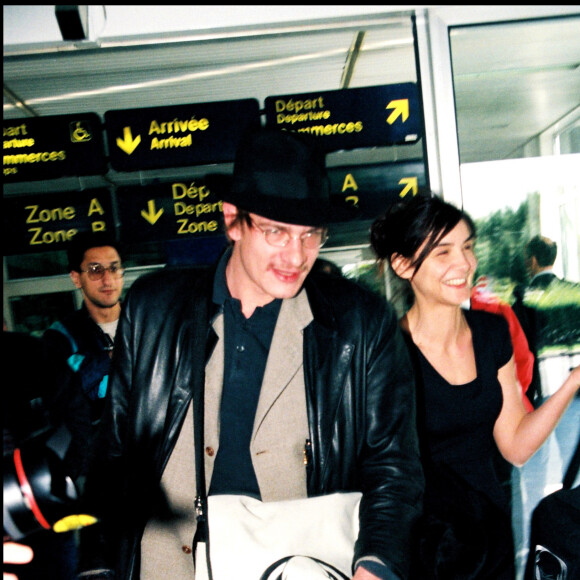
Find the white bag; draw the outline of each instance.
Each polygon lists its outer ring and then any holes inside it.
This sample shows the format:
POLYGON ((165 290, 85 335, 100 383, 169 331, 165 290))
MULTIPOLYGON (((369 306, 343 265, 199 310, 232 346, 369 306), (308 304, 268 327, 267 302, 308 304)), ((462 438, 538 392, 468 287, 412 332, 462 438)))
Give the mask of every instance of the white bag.
MULTIPOLYGON (((209 550, 212 576, 212 580, 261 580, 269 566, 277 573, 276 578, 306 580, 321 578, 351 578, 355 542, 358 536, 361 492, 348 492, 310 498, 273 502, 264 502, 247 496, 235 495, 212 495, 208 497, 207 515, 209 523, 209 550), (341 572, 333 572, 333 568, 341 572)), ((205 544, 199 543, 196 549, 196 580, 208 579, 205 544)))

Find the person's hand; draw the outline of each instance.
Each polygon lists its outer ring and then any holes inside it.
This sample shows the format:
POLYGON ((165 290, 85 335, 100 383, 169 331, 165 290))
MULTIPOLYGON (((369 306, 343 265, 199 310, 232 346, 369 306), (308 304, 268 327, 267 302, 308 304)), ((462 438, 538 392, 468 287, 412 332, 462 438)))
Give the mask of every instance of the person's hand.
MULTIPOLYGON (((25 564, 30 562, 33 557, 33 550, 28 546, 12 542, 7 542, 3 544, 3 562, 6 564, 25 564)), ((18 577, 14 574, 3 572, 3 580, 18 580, 18 577)))

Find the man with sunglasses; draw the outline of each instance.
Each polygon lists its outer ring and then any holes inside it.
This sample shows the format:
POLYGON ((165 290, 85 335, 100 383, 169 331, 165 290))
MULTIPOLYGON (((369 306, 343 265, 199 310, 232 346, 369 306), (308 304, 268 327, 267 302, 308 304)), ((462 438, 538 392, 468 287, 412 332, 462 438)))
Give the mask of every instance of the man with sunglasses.
MULTIPOLYGON (((348 279, 311 271, 327 235, 326 225, 334 218, 324 157, 312 137, 271 129, 250 130, 238 146, 231 187, 222 193, 225 228, 230 244, 216 265, 209 268, 168 269, 141 277, 130 289, 121 314, 109 395, 95 458, 87 479, 87 503, 101 522, 84 530, 82 578, 114 578, 118 580, 195 579, 196 490, 196 463, 204 466, 207 495, 242 494, 267 502, 351 491, 362 492, 360 528, 351 569, 355 580, 403 580, 408 576, 411 529, 420 512, 423 484, 416 433, 413 371, 394 310, 386 300, 348 279), (194 451, 193 439, 203 440, 194 451)), ((246 570, 240 569, 237 578, 249 578, 246 570)))
MULTIPOLYGON (((112 236, 104 234, 79 233, 68 250, 68 262, 72 283, 81 291, 83 302, 81 308, 56 322, 44 332, 43 339, 54 356, 64 359, 77 378, 76 383, 81 386, 90 416, 91 427, 88 436, 92 439, 101 416, 108 387, 108 380, 114 339, 121 311, 121 296, 124 284, 122 261, 119 245, 112 236)), ((85 449, 79 455, 78 475, 82 475, 86 470, 89 455, 85 449)))

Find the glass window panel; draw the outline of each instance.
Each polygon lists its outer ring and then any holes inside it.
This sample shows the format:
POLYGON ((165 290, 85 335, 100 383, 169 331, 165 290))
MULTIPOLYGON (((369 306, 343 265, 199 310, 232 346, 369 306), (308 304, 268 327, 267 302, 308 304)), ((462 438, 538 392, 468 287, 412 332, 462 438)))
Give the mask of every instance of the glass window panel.
POLYGON ((74 298, 74 292, 59 292, 43 294, 14 297, 9 300, 14 323, 14 331, 29 333, 36 336, 40 336, 52 323, 61 318, 75 309, 74 298))

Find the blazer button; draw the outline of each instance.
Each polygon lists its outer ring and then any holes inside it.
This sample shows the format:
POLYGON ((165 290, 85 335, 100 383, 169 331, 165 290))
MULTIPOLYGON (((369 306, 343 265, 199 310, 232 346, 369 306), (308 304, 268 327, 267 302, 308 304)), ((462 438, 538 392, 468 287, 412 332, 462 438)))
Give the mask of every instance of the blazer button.
POLYGON ((213 457, 215 453, 215 450, 211 447, 207 446, 205 450, 207 455, 210 457, 213 457))
POLYGON ((182 551, 186 554, 191 554, 192 550, 190 546, 185 545, 183 546, 182 547, 182 551))

